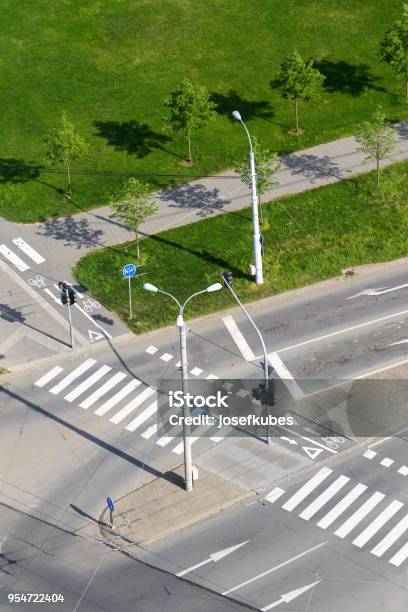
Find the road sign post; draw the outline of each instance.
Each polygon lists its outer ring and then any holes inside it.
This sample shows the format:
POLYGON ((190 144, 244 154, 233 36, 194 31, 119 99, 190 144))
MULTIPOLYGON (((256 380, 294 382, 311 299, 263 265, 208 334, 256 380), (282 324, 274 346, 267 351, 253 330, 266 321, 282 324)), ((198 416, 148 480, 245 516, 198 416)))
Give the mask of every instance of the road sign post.
POLYGON ((111 498, 109 497, 107 497, 107 505, 109 510, 110 522, 112 529, 113 527, 113 514, 115 507, 114 509, 114 504, 111 498))
POLYGON ((122 271, 123 277, 128 279, 129 304, 129 319, 132 319, 133 314, 132 313, 132 309, 131 286, 131 278, 136 275, 137 269, 137 268, 134 264, 128 263, 123 267, 122 271))

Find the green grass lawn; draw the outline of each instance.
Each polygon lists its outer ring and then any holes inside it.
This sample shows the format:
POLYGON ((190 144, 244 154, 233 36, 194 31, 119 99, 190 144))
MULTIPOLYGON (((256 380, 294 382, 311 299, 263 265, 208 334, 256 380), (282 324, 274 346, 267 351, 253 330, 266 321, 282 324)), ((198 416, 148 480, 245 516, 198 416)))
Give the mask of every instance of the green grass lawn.
POLYGON ((403 84, 379 58, 378 49, 383 33, 399 15, 401 0, 248 0, 108 0, 17 0, 3 0, 0 45, 2 96, 2 112, 0 116, 0 215, 23 223, 76 212, 105 203, 121 178, 116 173, 159 173, 149 179, 155 188, 196 175, 217 173, 245 153, 246 143, 241 127, 230 120, 230 112, 237 107, 253 133, 266 146, 281 153, 299 149, 351 133, 378 103, 382 103, 390 120, 406 119, 408 107, 402 94, 403 84), (218 106, 218 119, 193 142, 198 159, 195 167, 184 167, 185 145, 165 129, 163 101, 183 76, 208 87, 218 106), (313 57, 328 78, 320 101, 301 107, 302 136, 289 135, 293 122, 293 108, 269 86, 286 54, 296 47, 305 58, 313 57), (64 109, 91 146, 87 158, 75 164, 75 169, 94 173, 74 177, 74 200, 64 199, 65 176, 43 171, 44 135, 64 109))
MULTIPOLYGON (((191 294, 219 280, 220 271, 232 269, 234 276, 234 287, 243 301, 249 301, 339 275, 342 268, 354 265, 391 260, 408 254, 408 162, 388 167, 383 173, 383 189, 378 193, 375 188, 375 175, 372 173, 285 198, 263 205, 265 250, 264 261, 265 284, 259 288, 247 277, 248 266, 252 259, 251 209, 230 213, 158 234, 142 241, 143 271, 149 273, 133 283, 134 319, 128 323, 135 332, 142 332, 174 322, 177 313, 174 305, 168 298, 141 290, 141 283, 148 281, 184 300, 191 294)), ((110 309, 117 311, 122 318, 127 321, 128 288, 119 271, 126 262, 133 261, 134 246, 123 244, 110 249, 96 251, 84 257, 76 266, 75 275, 78 281, 110 309)), ((188 318, 233 306, 234 302, 227 291, 204 295, 192 301, 186 314, 188 318)))

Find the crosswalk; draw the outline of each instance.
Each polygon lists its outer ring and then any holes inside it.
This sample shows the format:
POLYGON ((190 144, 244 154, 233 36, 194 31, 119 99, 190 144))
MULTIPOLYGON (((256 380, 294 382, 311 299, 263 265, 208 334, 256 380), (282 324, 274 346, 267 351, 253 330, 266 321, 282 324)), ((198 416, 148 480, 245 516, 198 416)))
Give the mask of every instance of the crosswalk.
MULTIPOLYGON (((34 382, 35 386, 46 391, 54 396, 62 397, 67 403, 77 405, 79 409, 90 411, 97 417, 106 417, 113 426, 122 426, 124 430, 140 435, 144 439, 148 440, 157 435, 157 402, 154 396, 156 392, 155 388, 122 371, 113 371, 113 367, 98 363, 94 358, 88 358, 68 372, 59 366, 54 366, 34 382)), ((177 455, 183 454, 184 448, 183 441, 177 436, 159 436, 155 441, 158 446, 169 449, 177 455)), ((218 437, 211 439, 212 443, 220 442, 228 432, 222 432, 218 437)), ((200 435, 192 435, 190 439, 192 445, 200 439, 200 435)), ((202 374, 202 369, 196 368, 196 375, 202 374)))
POLYGON ((408 541, 402 541, 408 530, 408 509, 404 503, 395 499, 390 499, 380 491, 370 491, 368 486, 363 483, 353 483, 350 477, 342 474, 336 475, 332 469, 324 466, 285 500, 286 491, 277 486, 265 496, 264 500, 272 505, 282 501, 281 508, 286 511, 298 513, 298 517, 305 521, 316 520, 316 526, 325 531, 332 526, 334 535, 341 539, 352 538, 351 543, 358 548, 364 548, 377 558, 386 558, 391 565, 399 568, 408 558, 408 541))
POLYGON ((31 266, 31 262, 27 262, 27 258, 29 259, 38 265, 43 263, 47 260, 22 238, 19 237, 12 240, 13 248, 9 248, 6 244, 0 244, 0 254, 21 272, 29 270, 31 266), (15 247, 19 250, 17 255, 15 247), (19 251, 23 254, 22 256, 19 251))

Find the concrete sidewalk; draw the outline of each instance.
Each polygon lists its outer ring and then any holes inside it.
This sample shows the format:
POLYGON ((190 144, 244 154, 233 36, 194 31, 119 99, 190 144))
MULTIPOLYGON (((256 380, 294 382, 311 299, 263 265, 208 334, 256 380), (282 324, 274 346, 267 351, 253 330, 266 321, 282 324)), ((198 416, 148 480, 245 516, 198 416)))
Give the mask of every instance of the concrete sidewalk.
POLYGON ((190 526, 248 498, 253 492, 243 488, 201 468, 193 490, 190 494, 184 490, 183 481, 184 467, 180 466, 162 477, 156 478, 124 496, 115 502, 114 523, 113 529, 109 523, 109 512, 107 508, 102 512, 100 519, 100 529, 103 537, 121 547, 135 542, 143 544, 148 544, 182 528, 190 526))

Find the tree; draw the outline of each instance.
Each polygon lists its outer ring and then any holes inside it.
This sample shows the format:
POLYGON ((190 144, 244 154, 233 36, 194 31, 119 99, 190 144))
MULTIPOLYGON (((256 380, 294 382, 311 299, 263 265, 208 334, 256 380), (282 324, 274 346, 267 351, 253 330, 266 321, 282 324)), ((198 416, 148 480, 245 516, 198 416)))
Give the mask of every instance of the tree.
POLYGON ((177 89, 169 96, 165 102, 165 106, 169 111, 169 116, 165 118, 170 124, 173 130, 179 133, 187 140, 188 146, 188 161, 192 163, 191 137, 193 133, 197 132, 206 127, 209 122, 215 119, 215 105, 210 99, 208 91, 205 87, 195 87, 189 80, 185 78, 180 83, 177 89))
POLYGON ((324 75, 320 73, 318 69, 313 67, 313 62, 311 59, 307 64, 302 58, 296 49, 294 50, 281 65, 280 72, 276 80, 272 82, 272 87, 277 87, 280 91, 282 98, 293 100, 295 104, 296 132, 299 132, 298 107, 300 102, 309 100, 315 95, 325 79, 324 75))
POLYGON ((113 211, 110 217, 120 219, 127 229, 135 233, 136 243, 137 260, 140 261, 139 232, 139 228, 142 222, 158 211, 158 207, 150 194, 149 185, 138 180, 132 177, 125 182, 119 191, 111 200, 111 204, 113 211))
POLYGON ((405 80, 406 95, 408 98, 408 3, 403 3, 402 18, 396 21, 391 29, 387 31, 381 43, 380 54, 383 60, 388 63, 396 76, 402 75, 405 80))
MULTIPOLYGON (((257 181, 257 191, 259 196, 263 195, 268 190, 278 183, 275 177, 276 172, 283 166, 279 161, 276 153, 271 152, 269 149, 263 148, 255 137, 253 137, 252 142, 255 161, 256 165, 257 181)), ((240 175, 242 182, 250 188, 251 188, 251 175, 247 160, 242 160, 235 165, 235 171, 240 175)))
POLYGON ((395 144, 396 140, 394 131, 387 126, 386 119, 381 106, 378 106, 370 120, 363 123, 358 134, 356 136, 356 140, 360 145, 359 149, 363 151, 366 155, 365 161, 376 160, 377 180, 377 187, 380 188, 380 161, 389 155, 395 148, 395 144))
POLYGON ((68 187, 67 192, 68 197, 72 195, 71 176, 71 163, 75 160, 83 156, 88 151, 88 146, 86 142, 80 135, 76 133, 74 126, 68 119, 64 112, 61 118, 60 124, 51 128, 45 139, 46 144, 48 148, 45 161, 46 165, 53 165, 59 162, 65 165, 67 172, 68 187))

